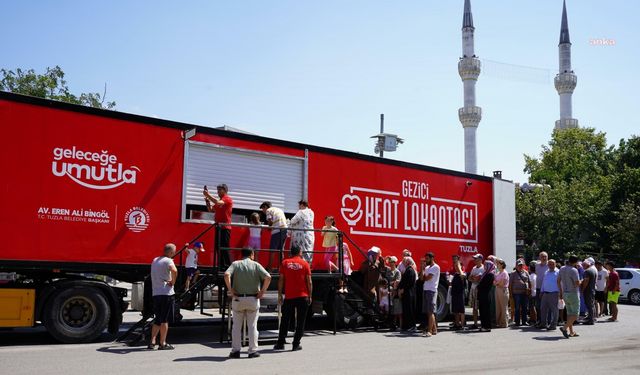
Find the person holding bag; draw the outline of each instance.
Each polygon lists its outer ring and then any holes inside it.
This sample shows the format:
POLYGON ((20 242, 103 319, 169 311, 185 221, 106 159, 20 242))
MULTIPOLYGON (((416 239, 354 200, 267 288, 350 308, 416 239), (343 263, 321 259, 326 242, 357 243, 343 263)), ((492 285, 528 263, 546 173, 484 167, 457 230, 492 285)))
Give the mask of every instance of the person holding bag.
POLYGON ((509 275, 506 269, 506 264, 503 259, 498 259, 496 263, 498 271, 493 283, 495 287, 496 313, 496 324, 497 328, 507 328, 507 307, 509 299, 508 287, 509 285, 509 275))
POLYGON ((514 326, 527 325, 527 319, 528 301, 531 294, 531 285, 528 272, 524 271, 524 263, 522 260, 518 260, 516 264, 516 270, 511 273, 509 280, 509 293, 513 296, 515 304, 514 315, 514 326))

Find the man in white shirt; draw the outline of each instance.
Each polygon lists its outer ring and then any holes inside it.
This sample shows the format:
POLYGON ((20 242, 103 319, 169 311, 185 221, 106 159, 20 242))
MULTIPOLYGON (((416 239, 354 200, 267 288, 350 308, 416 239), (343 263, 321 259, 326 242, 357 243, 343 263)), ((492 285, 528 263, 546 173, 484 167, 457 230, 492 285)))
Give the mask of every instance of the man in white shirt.
POLYGON ((603 266, 602 262, 598 260, 594 263, 597 270, 597 276, 595 288, 596 312, 596 316, 600 317, 601 316, 605 315, 606 309, 606 303, 607 295, 606 288, 608 280, 609 273, 603 266))
MULTIPOLYGON (((197 269, 198 259, 198 252, 205 252, 202 242, 196 242, 192 249, 187 248, 187 255, 185 263, 186 281, 185 286, 185 290, 189 290, 191 283, 197 279, 198 275, 197 269)), ((188 242, 185 246, 189 246, 188 242)))
POLYGON ((478 321, 478 308, 477 291, 477 287, 484 273, 484 268, 483 261, 484 259, 482 254, 475 254, 473 257, 475 265, 471 271, 469 275, 469 280, 472 282, 471 287, 469 299, 469 302, 472 308, 472 312, 474 323, 471 328, 475 329, 479 328, 477 323, 478 321))
POLYGON ((171 350, 175 348, 166 341, 168 330, 168 323, 172 318, 174 311, 174 285, 177 278, 177 269, 172 259, 176 251, 176 246, 171 243, 167 243, 164 247, 162 256, 154 258, 151 267, 150 277, 152 284, 153 307, 154 317, 151 332, 151 339, 147 349, 153 349, 157 344, 159 350, 171 350), (160 344, 156 343, 158 334, 160 335, 160 344))
POLYGON ((272 202, 266 201, 260 205, 260 208, 266 216, 266 222, 272 228, 269 248, 273 250, 277 250, 280 252, 271 252, 270 254, 267 268, 272 269, 272 259, 276 254, 280 255, 274 264, 279 264, 282 260, 282 251, 283 251, 287 236, 287 227, 288 227, 285 215, 282 209, 276 207, 272 207, 272 202))
POLYGON ((440 267, 435 262, 434 254, 431 252, 425 253, 425 267, 422 273, 423 287, 423 309, 427 318, 427 326, 423 336, 429 337, 437 334, 437 323, 435 315, 437 298, 437 294, 440 276, 440 267))

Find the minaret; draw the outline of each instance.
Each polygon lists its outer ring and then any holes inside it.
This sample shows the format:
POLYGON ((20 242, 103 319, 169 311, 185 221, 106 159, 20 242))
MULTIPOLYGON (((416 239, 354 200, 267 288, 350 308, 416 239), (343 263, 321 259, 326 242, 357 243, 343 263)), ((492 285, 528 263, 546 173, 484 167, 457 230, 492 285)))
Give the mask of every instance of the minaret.
POLYGON ((577 84, 577 77, 574 73, 571 67, 571 47, 567 17, 566 6, 566 2, 563 0, 563 9, 559 45, 559 73, 554 80, 555 87, 560 97, 560 120, 555 121, 555 130, 561 129, 574 128, 578 127, 578 120, 572 118, 572 94, 577 84))
POLYGON ((464 106, 458 110, 459 119, 462 124, 464 131, 465 165, 465 172, 476 174, 477 170, 476 131, 482 116, 482 112, 480 107, 476 106, 475 86, 481 70, 481 64, 479 59, 475 56, 474 49, 474 31, 473 20, 471 10, 470 0, 465 0, 462 30, 462 49, 463 55, 458 64, 458 68, 459 74, 463 82, 464 92, 464 106))

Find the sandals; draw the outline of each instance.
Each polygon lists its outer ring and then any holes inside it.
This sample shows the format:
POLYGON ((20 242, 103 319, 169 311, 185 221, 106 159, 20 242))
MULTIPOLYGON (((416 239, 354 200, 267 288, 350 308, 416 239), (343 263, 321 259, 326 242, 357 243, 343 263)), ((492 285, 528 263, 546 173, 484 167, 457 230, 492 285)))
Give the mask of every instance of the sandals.
POLYGON ((568 330, 564 327, 560 327, 560 330, 565 338, 567 338, 567 339, 571 337, 567 331, 568 330))
POLYGON ((571 337, 579 337, 580 335, 576 332, 574 332, 574 333, 569 336, 571 337))
POLYGON ((158 344, 149 343, 147 347, 147 349, 152 350, 154 350, 154 347, 158 344))
POLYGON ((175 349, 171 344, 167 343, 164 344, 166 345, 160 345, 158 348, 158 350, 171 350, 175 349))

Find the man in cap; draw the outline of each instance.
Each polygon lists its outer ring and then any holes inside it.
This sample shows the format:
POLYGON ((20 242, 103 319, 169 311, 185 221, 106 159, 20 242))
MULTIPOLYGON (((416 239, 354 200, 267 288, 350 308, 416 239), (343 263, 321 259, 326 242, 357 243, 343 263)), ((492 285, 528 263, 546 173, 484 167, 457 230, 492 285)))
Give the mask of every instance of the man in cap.
POLYGON ((265 214, 267 223, 271 228, 271 235, 269 249, 278 251, 269 253, 269 259, 267 267, 271 269, 274 257, 277 257, 276 264, 279 263, 280 256, 283 251, 287 236, 287 220, 282 209, 275 207, 273 207, 271 202, 265 201, 260 206, 261 211, 265 214))
MULTIPOLYGON (((197 279, 198 275, 198 270, 197 272, 198 264, 198 253, 205 251, 202 242, 196 242, 192 249, 187 248, 187 257, 185 263, 186 281, 185 286, 185 290, 189 290, 191 283, 197 279)), ((184 245, 189 247, 189 242, 184 245)))
POLYGON ((528 272, 524 270, 525 263, 522 259, 518 259, 516 263, 516 270, 510 274, 509 281, 509 294, 513 296, 515 305, 513 318, 515 326, 527 325, 528 301, 531 289, 531 285, 528 272))
POLYGON ((484 272, 484 266, 483 264, 484 258, 482 254, 474 254, 473 259, 475 264, 469 274, 469 279, 471 282, 471 286, 469 302, 472 308, 472 312, 474 324, 470 327, 473 329, 478 329, 478 301, 477 288, 480 281, 484 272))

